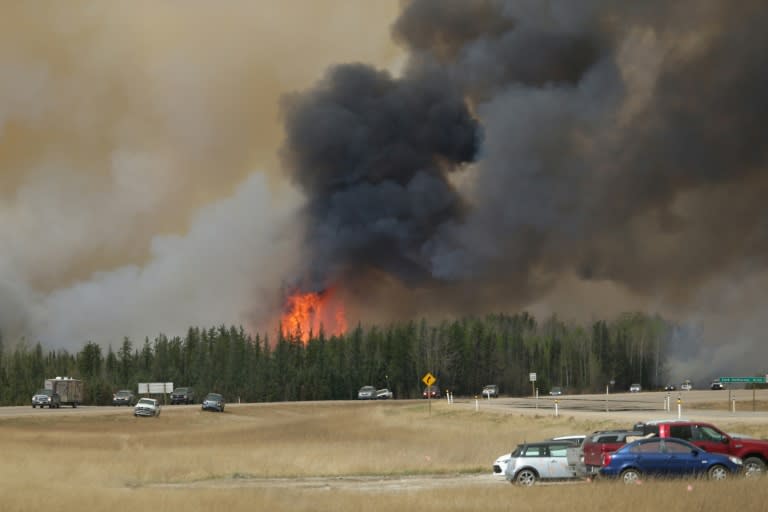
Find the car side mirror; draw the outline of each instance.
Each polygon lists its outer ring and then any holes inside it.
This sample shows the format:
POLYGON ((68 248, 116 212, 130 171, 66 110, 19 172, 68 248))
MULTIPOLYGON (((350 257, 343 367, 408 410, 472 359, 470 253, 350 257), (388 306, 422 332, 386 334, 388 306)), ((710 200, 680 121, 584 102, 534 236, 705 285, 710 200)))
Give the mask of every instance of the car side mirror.
POLYGON ((722 436, 722 443, 725 444, 729 444, 730 440, 729 437, 725 436, 722 436))
POLYGON ((697 450, 693 450, 692 449, 691 454, 693 457, 698 457, 700 452, 697 450))

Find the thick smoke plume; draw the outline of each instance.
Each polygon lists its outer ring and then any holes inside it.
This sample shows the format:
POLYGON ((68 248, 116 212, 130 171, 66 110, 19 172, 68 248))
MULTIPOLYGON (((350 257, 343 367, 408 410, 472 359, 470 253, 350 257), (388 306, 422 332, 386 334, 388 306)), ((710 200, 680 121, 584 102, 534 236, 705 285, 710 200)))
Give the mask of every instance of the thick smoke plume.
POLYGON ((377 0, 376 5, 336 0, 287 0, 277 3, 137 0, 129 2, 71 0, 65 3, 4 2, 0 22, 0 331, 6 348, 26 337, 28 345, 40 341, 45 348, 79 350, 87 340, 116 347, 126 335, 141 344, 145 336, 184 334, 189 325, 241 324, 254 331, 270 328, 284 275, 291 275, 296 261, 297 211, 303 199, 283 181, 276 156, 283 132, 278 121, 279 97, 287 91, 309 86, 331 63, 355 59, 393 67, 399 54, 387 31, 399 2, 377 0))
MULTIPOLYGON (((345 273, 362 279, 358 302, 380 293, 383 283, 403 288, 386 298, 407 310, 449 312, 485 311, 507 305, 549 308, 565 304, 564 310, 604 316, 600 303, 655 310, 710 327, 703 333, 717 332, 713 312, 723 305, 722 295, 740 283, 765 279, 767 238, 765 200, 767 143, 762 127, 768 113, 768 70, 760 58, 768 47, 768 6, 763 2, 684 1, 676 2, 416 0, 405 3, 392 35, 410 53, 401 77, 393 79, 365 66, 335 67, 312 89, 290 101, 286 110, 286 163, 308 199, 306 248, 312 274, 327 277, 345 273), (445 170, 463 168, 461 179, 447 180, 445 170)), ((759 293, 730 299, 729 309, 741 317, 761 314, 767 299, 759 293)), ((750 330, 726 341, 755 349, 759 341, 750 330)), ((397 307, 379 309, 402 314, 397 307)))

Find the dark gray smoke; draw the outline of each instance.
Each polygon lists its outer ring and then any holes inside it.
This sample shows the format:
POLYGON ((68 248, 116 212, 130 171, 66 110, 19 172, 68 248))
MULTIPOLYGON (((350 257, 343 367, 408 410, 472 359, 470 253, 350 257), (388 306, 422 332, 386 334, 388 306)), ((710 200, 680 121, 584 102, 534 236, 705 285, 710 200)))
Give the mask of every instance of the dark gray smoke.
POLYGON ((446 175, 475 157, 478 145, 478 127, 460 93, 442 73, 421 73, 399 79, 365 65, 345 65, 331 69, 323 81, 307 94, 287 98, 285 108, 287 135, 284 159, 294 179, 308 195, 307 215, 309 220, 308 243, 312 264, 308 270, 311 288, 322 288, 345 272, 359 273, 368 268, 383 269, 409 281, 429 278, 428 265, 420 250, 444 222, 460 219, 465 206, 446 175))
MULTIPOLYGON (((406 3, 392 36, 410 52, 402 77, 394 78, 364 66, 335 67, 316 88, 291 98, 286 109, 287 138, 284 152, 294 178, 309 198, 307 249, 315 279, 374 268, 420 290, 417 301, 439 310, 485 310, 504 304, 525 305, 544 301, 568 278, 583 283, 606 283, 634 299, 624 303, 676 313, 706 323, 721 302, 717 297, 750 280, 763 280, 768 269, 767 142, 763 126, 768 116, 768 69, 763 62, 768 45, 768 4, 758 0, 698 0, 629 2, 602 0, 416 0, 406 3), (446 173, 474 161, 454 187, 446 173)), ((760 313, 768 302, 764 294, 751 290, 748 304, 729 297, 727 304, 742 317, 760 313)), ((759 343, 751 331, 738 333, 743 346, 754 347, 759 343)), ((574 301, 599 304, 575 291, 574 301)))

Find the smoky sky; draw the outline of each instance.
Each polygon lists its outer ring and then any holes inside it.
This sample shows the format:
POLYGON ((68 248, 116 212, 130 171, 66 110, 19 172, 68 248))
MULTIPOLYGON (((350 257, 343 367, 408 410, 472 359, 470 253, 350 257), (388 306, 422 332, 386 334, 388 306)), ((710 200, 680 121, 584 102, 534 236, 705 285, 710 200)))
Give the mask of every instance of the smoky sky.
POLYGON ((0 330, 7 339, 39 339, 51 347, 76 347, 89 338, 103 344, 162 333, 183 333, 191 324, 245 323, 255 331, 276 326, 285 282, 319 288, 335 283, 349 300, 350 322, 530 309, 585 321, 632 309, 652 312, 694 325, 695 339, 675 353, 689 353, 699 366, 737 364, 734 353, 764 354, 768 238, 766 152, 768 6, 758 0, 645 0, 419 0, 364 3, 343 0, 285 1, 276 9, 241 1, 220 5, 193 1, 180 11, 174 2, 75 3, 43 11, 26 3, 5 10, 0 27, 0 234, 6 244, 0 260, 0 330))
MULTIPOLYGON (((406 3, 392 27, 392 38, 409 53, 401 76, 394 78, 361 64, 333 68, 312 88, 290 97, 284 110, 287 137, 283 149, 287 169, 308 198, 306 250, 317 257, 309 266, 313 275, 362 274, 373 267, 420 294, 400 297, 411 306, 455 311, 484 310, 504 304, 522 305, 540 302, 569 279, 621 289, 651 305, 680 313, 683 319, 701 318, 714 302, 704 296, 750 275, 759 280, 765 271, 768 227, 765 120, 768 114, 768 70, 762 57, 768 48, 768 6, 759 1, 728 2, 711 0, 627 2, 600 0, 591 1, 415 0, 406 3)), ((766 302, 762 296, 745 308, 757 314, 766 302)), ((746 333, 739 334, 747 345, 757 343, 746 333)), ((592 302, 576 293, 573 300, 592 302)))

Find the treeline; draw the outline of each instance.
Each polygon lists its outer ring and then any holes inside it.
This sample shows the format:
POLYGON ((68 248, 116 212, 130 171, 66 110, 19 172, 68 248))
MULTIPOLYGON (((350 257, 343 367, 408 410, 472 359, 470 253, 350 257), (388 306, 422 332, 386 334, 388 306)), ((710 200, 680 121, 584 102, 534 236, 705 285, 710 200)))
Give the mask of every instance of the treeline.
POLYGON ((458 395, 476 395, 486 383, 498 384, 503 395, 528 395, 533 391, 528 374, 537 373, 536 385, 544 394, 553 385, 563 386, 570 392, 597 392, 614 379, 616 389, 625 389, 634 381, 648 388, 665 383, 664 360, 674 327, 660 318, 639 313, 625 314, 611 321, 597 321, 588 326, 576 325, 551 317, 539 322, 527 312, 513 315, 500 314, 465 318, 433 324, 425 320, 366 327, 358 326, 342 336, 325 337, 324 333, 310 334, 308 342, 301 342, 302 333, 288 336, 280 334, 272 341, 268 336, 252 335, 237 327, 189 328, 185 337, 160 336, 137 343, 126 337, 116 349, 88 341, 77 354, 62 350, 44 351, 39 343, 30 346, 24 339, 13 344, 0 340, 0 404, 26 404, 47 377, 70 376, 86 381, 86 404, 109 404, 115 389, 137 389, 138 382, 172 382, 177 386, 193 386, 200 395, 213 390, 224 394, 228 401, 243 402, 352 399, 363 384, 391 388, 398 399, 419 397, 423 387, 420 379, 428 370, 438 378, 438 385, 458 395))

